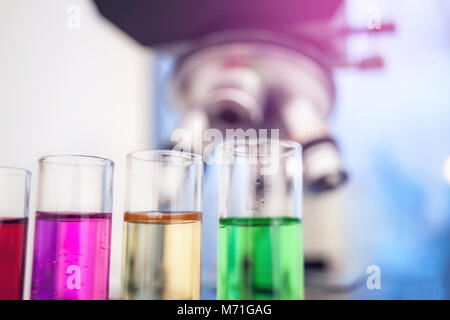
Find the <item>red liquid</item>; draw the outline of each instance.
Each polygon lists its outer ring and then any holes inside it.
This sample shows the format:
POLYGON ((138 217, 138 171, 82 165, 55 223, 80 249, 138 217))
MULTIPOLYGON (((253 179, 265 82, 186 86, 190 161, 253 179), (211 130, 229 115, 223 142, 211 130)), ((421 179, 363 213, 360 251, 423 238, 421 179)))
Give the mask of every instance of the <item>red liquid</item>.
POLYGON ((27 233, 27 218, 0 218, 0 300, 22 300, 23 290, 24 265, 25 257, 25 252, 27 233))

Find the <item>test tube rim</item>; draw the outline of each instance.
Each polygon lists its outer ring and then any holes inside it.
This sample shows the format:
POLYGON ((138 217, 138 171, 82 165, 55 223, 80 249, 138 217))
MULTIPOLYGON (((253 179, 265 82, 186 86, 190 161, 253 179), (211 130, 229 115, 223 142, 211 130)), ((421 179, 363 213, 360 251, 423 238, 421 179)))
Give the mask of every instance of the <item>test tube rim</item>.
POLYGON ((278 156, 278 158, 285 158, 302 152, 302 145, 299 143, 292 140, 282 139, 264 139, 252 138, 250 139, 226 140, 220 145, 219 150, 221 150, 226 154, 231 155, 235 157, 252 157, 256 156, 261 157, 269 157, 278 156), (258 153, 241 151, 236 150, 236 147, 243 144, 248 144, 256 141, 257 144, 261 143, 261 141, 266 142, 277 141, 283 147, 287 148, 287 150, 275 152, 258 153))
POLYGON ((26 175, 24 176, 29 177, 33 174, 29 170, 24 168, 11 166, 0 166, 0 176, 15 176, 26 175))
POLYGON ((104 168, 114 167, 114 163, 112 160, 102 157, 89 155, 67 154, 61 154, 59 155, 46 155, 39 158, 39 163, 42 164, 60 165, 73 166, 84 167, 88 166, 106 167, 104 168))
POLYGON ((127 154, 127 159, 140 161, 147 162, 154 162, 158 163, 165 162, 160 159, 154 158, 154 156, 159 155, 167 155, 171 157, 175 157, 186 160, 189 165, 203 165, 203 159, 201 155, 194 153, 185 151, 162 149, 141 149, 139 150, 133 151, 127 154), (148 157, 139 156, 144 154, 152 156, 148 157))

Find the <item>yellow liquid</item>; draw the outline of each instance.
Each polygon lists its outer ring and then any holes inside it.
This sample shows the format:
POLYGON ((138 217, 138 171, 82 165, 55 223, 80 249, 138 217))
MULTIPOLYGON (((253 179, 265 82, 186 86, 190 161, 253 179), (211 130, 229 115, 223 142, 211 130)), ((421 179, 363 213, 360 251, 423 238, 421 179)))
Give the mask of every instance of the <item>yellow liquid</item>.
POLYGON ((140 212, 125 212, 124 227, 124 250, 122 272, 122 299, 170 299, 174 300, 183 299, 200 299, 201 265, 201 212, 182 213, 140 212))

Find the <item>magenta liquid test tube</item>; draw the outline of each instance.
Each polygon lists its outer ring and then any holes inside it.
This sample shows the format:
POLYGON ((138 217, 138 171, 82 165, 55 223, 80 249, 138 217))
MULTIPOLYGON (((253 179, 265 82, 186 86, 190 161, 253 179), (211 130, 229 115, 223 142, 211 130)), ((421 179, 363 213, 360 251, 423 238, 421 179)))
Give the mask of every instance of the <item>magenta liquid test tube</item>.
POLYGON ((87 156, 64 156, 45 156, 39 160, 39 176, 38 199, 36 215, 31 294, 31 299, 38 300, 52 300, 56 299, 71 300, 97 300, 108 299, 110 258, 113 162, 103 158, 87 156))

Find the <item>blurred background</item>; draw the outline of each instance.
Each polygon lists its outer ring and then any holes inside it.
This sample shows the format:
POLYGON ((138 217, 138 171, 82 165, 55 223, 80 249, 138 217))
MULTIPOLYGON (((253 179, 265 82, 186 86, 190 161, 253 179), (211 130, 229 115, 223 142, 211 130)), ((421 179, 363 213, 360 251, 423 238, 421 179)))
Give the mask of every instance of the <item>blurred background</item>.
MULTIPOLYGON (((450 299, 450 3, 444 0, 422 1, 341 0, 319 1, 289 0, 277 1, 167 1, 163 4, 153 1, 1 0, 0 8, 0 165, 25 167, 33 171, 30 216, 33 225, 37 179, 37 158, 47 154, 90 154, 109 158, 116 162, 114 200, 112 254, 110 285, 112 298, 119 298, 125 166, 125 153, 141 148, 174 146, 170 136, 176 128, 191 129, 190 144, 207 128, 278 128, 282 136, 303 143, 305 169, 304 216, 307 298, 406 299, 450 299), (380 289, 366 285, 374 270, 380 270, 380 289)), ((215 298, 216 236, 218 214, 216 207, 216 168, 207 165, 205 173, 203 272, 203 298, 215 298)), ((31 250, 28 251, 26 284, 30 275, 31 250)))

